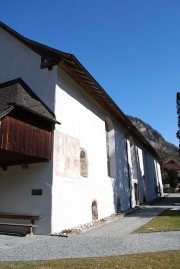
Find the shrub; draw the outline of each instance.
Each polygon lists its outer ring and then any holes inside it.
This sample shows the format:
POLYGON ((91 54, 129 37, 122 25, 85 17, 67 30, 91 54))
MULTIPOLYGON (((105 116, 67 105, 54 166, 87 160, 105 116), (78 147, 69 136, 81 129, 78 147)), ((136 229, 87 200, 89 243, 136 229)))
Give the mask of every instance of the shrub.
POLYGON ((169 169, 168 172, 168 177, 170 185, 172 188, 176 188, 177 187, 177 183, 178 171, 175 169, 169 169))

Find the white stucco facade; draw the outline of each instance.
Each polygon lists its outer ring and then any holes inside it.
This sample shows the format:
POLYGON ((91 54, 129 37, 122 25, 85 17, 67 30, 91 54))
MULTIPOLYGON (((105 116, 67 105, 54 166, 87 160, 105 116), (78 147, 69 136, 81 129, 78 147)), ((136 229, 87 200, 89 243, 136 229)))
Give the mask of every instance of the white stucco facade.
POLYGON ((41 57, 36 53, 30 49, 21 42, 0 28, 0 38, 1 42, 0 49, 0 59, 2 64, 0 66, 0 83, 11 80, 21 77, 32 90, 48 105, 50 109, 54 110, 54 94, 57 74, 55 66, 49 73, 49 70, 40 68, 41 61, 41 57))
POLYGON ((156 198, 157 194, 155 190, 156 185, 162 186, 161 174, 159 164, 152 154, 145 147, 141 141, 129 137, 128 130, 100 105, 91 96, 57 65, 53 66, 52 70, 40 69, 41 56, 23 44, 0 27, 0 61, 5 63, 0 68, 0 83, 21 77, 28 85, 43 101, 55 113, 57 121, 61 123, 55 125, 52 153, 52 158, 50 162, 29 165, 27 170, 20 166, 8 167, 7 171, 0 170, 0 212, 4 213, 33 214, 42 216, 34 233, 39 234, 52 234, 87 223, 92 221, 92 204, 95 200, 97 205, 98 219, 106 217, 118 211, 124 211, 145 202, 156 198), (82 149, 87 153, 87 176, 80 175, 81 165, 80 153, 82 149), (42 196, 32 196, 32 189, 42 189, 42 196), (108 139, 109 159, 110 172, 108 172, 107 155, 107 139, 108 139), (108 137, 105 127, 105 123, 109 125, 108 137))
POLYGON ((57 232, 66 228, 76 227, 80 224, 92 221, 92 214, 91 207, 94 200, 97 202, 98 208, 98 214, 99 218, 102 218, 112 214, 114 211, 114 202, 113 197, 114 179, 107 176, 106 146, 105 125, 105 115, 103 109, 98 106, 80 87, 61 70, 59 68, 56 92, 56 109, 55 113, 58 121, 62 124, 55 127, 64 134, 73 137, 79 141, 80 147, 86 149, 88 160, 88 177, 86 178, 80 176, 76 178, 66 176, 64 177, 55 175, 55 167, 54 167, 53 190, 53 232, 57 232), (60 197, 62 203, 58 201, 60 197))

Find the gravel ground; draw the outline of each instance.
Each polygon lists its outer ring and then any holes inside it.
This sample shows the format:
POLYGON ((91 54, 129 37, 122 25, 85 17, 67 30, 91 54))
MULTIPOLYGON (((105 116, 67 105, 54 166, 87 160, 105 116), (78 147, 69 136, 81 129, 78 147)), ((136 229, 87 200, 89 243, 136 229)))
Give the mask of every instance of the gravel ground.
POLYGON ((77 235, 73 235, 67 238, 59 236, 37 236, 20 237, 16 236, 0 235, 0 261, 38 260, 56 259, 78 257, 92 257, 129 254, 151 252, 180 249, 180 231, 150 233, 142 234, 131 234, 135 229, 147 222, 166 208, 170 206, 180 198, 180 194, 177 195, 172 195, 152 205, 144 206, 132 214, 120 218, 108 223, 99 226, 77 235))

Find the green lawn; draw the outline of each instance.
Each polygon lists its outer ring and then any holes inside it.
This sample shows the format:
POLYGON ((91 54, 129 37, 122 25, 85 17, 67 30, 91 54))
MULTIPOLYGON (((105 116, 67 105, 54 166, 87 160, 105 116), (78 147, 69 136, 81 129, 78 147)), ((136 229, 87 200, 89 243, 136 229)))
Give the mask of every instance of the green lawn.
POLYGON ((72 269, 95 269, 99 268, 116 269, 118 268, 123 269, 176 269, 180 268, 180 251, 167 251, 165 252, 152 253, 120 256, 107 257, 93 258, 69 259, 56 260, 48 261, 21 262, 0 262, 0 269, 42 269, 72 269))
POLYGON ((134 233, 141 233, 150 232, 163 231, 180 230, 180 210, 175 210, 167 209, 146 224, 137 229, 134 233))

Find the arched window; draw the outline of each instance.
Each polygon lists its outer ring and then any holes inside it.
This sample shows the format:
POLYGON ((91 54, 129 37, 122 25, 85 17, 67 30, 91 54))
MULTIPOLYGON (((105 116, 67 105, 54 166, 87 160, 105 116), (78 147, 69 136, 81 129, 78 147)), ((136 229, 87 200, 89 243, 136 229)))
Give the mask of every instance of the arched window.
POLYGON ((88 166, 87 153, 82 147, 80 150, 80 175, 84 177, 88 177, 88 166))
POLYGON ((98 220, 98 211, 97 202, 94 200, 92 203, 91 207, 92 211, 92 220, 98 220))

